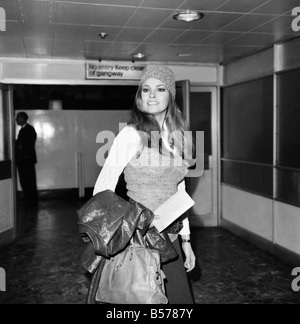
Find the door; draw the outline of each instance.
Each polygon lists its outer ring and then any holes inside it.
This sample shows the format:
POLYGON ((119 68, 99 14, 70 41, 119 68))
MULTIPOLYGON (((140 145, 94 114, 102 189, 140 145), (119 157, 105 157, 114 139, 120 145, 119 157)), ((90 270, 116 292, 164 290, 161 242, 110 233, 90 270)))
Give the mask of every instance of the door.
POLYGON ((177 85, 177 90, 176 101, 182 109, 184 115, 190 125, 190 129, 193 131, 194 139, 196 131, 204 131, 204 174, 200 177, 190 177, 186 178, 186 190, 196 203, 189 211, 189 218, 191 226, 202 227, 218 226, 218 221, 219 217, 218 212, 218 120, 217 87, 191 86, 188 81, 180 81, 177 85))
POLYGON ((11 106, 11 92, 8 87, 8 86, 0 84, 0 245, 11 242, 15 237, 16 222, 15 217, 15 186, 13 176, 14 173, 12 159, 13 161, 13 146, 12 142, 13 126, 13 116, 11 106))
POLYGON ((190 123, 190 81, 188 80, 184 80, 180 81, 176 81, 176 102, 181 110, 184 116, 188 123, 190 123))
POLYGON ((218 140, 217 87, 206 87, 192 86, 190 89, 190 127, 193 132, 200 131, 204 131, 204 174, 199 178, 188 178, 187 191, 195 201, 195 203, 190 212, 190 222, 192 226, 201 226, 205 227, 214 226, 218 226, 218 140))

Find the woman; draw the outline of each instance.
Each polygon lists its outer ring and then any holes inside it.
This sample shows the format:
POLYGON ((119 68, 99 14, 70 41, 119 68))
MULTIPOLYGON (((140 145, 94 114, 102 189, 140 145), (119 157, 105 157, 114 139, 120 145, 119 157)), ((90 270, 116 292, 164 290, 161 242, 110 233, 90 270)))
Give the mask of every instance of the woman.
MULTIPOLYGON (((189 157, 188 151, 191 145, 183 135, 187 129, 181 113, 175 102, 176 87, 174 73, 166 66, 154 66, 148 66, 142 78, 136 96, 135 105, 131 113, 131 121, 126 127, 122 129, 115 139, 109 154, 95 184, 94 195, 107 189, 115 190, 120 174, 124 172, 128 197, 132 200, 137 202, 154 211, 169 198, 179 190, 185 190, 184 178, 187 174, 189 163, 181 157, 189 157)), ((179 257, 161 266, 167 278, 166 287, 166 293, 170 304, 192 304, 193 300, 186 274, 195 267, 195 256, 190 243, 189 220, 185 217, 180 228, 178 221, 171 225, 167 230, 179 257), (180 244, 184 253, 185 260, 183 260, 180 244), (181 238, 179 244, 178 231, 181 238)))

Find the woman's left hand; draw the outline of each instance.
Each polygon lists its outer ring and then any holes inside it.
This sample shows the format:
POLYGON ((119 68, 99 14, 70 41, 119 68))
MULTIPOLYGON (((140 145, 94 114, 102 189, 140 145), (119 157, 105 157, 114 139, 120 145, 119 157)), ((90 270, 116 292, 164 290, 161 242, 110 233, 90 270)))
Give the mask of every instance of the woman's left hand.
POLYGON ((182 248, 185 255, 186 261, 185 259, 184 265, 187 270, 187 272, 189 272, 194 269, 196 260, 196 258, 191 246, 191 244, 186 242, 183 242, 182 244, 182 248))

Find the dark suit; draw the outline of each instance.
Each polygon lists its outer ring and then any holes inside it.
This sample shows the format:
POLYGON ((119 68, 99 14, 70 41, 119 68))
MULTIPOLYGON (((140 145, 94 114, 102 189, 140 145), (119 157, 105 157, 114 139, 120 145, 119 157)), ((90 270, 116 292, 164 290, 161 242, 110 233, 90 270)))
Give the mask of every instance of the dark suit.
POLYGON ((19 174, 20 183, 21 185, 26 203, 30 205, 36 205, 38 196, 37 192, 36 177, 35 165, 37 162, 37 160, 35 148, 35 144, 37 136, 35 129, 30 125, 26 124, 19 132, 16 145, 16 162, 19 174))

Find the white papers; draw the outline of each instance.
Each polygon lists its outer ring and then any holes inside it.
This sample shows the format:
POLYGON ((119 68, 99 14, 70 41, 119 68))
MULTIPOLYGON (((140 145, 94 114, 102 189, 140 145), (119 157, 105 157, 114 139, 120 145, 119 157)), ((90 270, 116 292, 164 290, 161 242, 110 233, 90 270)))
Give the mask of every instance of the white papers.
POLYGON ((186 191, 181 190, 172 196, 164 203, 154 211, 155 216, 156 214, 160 218, 153 221, 153 225, 161 232, 185 212, 195 204, 192 198, 188 195, 186 191))

